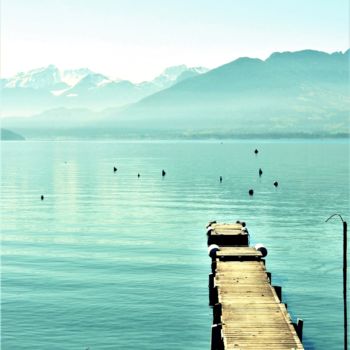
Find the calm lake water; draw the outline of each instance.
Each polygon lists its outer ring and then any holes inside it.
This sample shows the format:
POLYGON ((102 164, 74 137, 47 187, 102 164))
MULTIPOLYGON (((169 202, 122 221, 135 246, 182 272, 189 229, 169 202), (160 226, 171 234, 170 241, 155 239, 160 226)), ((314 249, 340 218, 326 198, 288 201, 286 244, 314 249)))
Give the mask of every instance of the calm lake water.
POLYGON ((342 349, 342 227, 340 221, 324 222, 332 213, 342 213, 349 222, 349 143, 345 140, 329 141, 321 140, 299 141, 121 142, 1 142, 2 166, 2 331, 1 344, 3 350, 32 349, 38 350, 71 349, 156 349, 201 350, 210 348, 211 311, 208 305, 208 276, 210 265, 206 247, 205 225, 210 220, 229 222, 239 219, 246 221, 253 241, 265 243, 268 248, 267 267, 272 273, 273 283, 283 285, 283 298, 294 318, 304 318, 304 344, 306 349, 342 349), (251 199, 246 192, 253 187, 255 194, 251 199), (258 168, 263 168, 263 177, 258 176, 258 168), (276 190, 272 184, 276 180, 280 183, 276 190), (164 179, 160 174, 163 168, 167 173, 164 179), (259 148, 258 157, 252 152, 259 148), (113 166, 119 169, 113 174, 113 166))

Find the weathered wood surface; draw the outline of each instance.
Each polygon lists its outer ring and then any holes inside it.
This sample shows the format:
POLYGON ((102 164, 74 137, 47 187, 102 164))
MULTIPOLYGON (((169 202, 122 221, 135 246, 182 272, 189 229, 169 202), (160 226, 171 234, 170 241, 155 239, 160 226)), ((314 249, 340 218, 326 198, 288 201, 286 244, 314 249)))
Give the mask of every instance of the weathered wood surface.
POLYGON ((208 228, 208 245, 213 244, 217 244, 221 246, 248 246, 249 242, 249 235, 245 228, 242 224, 222 224, 212 223, 208 228))
POLYGON ((239 259, 244 258, 250 258, 258 260, 262 257, 262 252, 258 251, 253 247, 234 247, 224 246, 219 248, 221 250, 216 253, 216 257, 220 259, 227 258, 225 259, 235 258, 239 259))
MULTIPOLYGON (((213 307, 212 350, 281 350, 304 349, 296 331, 286 307, 281 301, 281 288, 271 286, 270 275, 266 270, 265 263, 262 253, 253 247, 249 247, 249 235, 245 225, 240 223, 232 224, 221 224, 213 222, 207 226, 208 245, 216 244, 220 249, 215 248, 214 253, 210 253, 212 258, 212 273, 209 277, 210 303, 213 307)), ((301 335, 302 330, 297 327, 301 335)))
MULTIPOLYGON (((221 305, 221 313, 220 322, 222 325, 221 333, 223 338, 224 349, 228 350, 247 349, 263 350, 270 349, 304 349, 293 326, 292 321, 284 305, 280 301, 273 287, 270 285, 264 263, 261 261, 221 261, 217 258, 217 262, 214 280, 214 286, 217 287, 218 295, 218 301, 221 305)), ((237 249, 237 254, 241 254, 243 250, 241 248, 230 248, 230 251, 237 249)))

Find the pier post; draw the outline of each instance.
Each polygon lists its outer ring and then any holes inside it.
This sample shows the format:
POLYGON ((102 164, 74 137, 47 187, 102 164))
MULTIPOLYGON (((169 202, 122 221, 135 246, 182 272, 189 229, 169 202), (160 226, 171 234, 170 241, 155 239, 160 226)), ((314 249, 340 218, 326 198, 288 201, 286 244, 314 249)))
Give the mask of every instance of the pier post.
POLYGON ((211 265, 211 270, 214 276, 215 276, 215 272, 217 265, 216 261, 217 260, 213 259, 211 265))
POLYGON ((279 298, 280 302, 282 302, 282 287, 280 286, 273 286, 273 288, 274 288, 278 298, 279 298))
POLYGON ((297 320, 297 324, 296 324, 297 326, 296 331, 300 340, 301 341, 302 341, 303 333, 303 320, 298 318, 297 320))
POLYGON ((266 271, 265 253, 258 249, 247 245, 247 232, 243 231, 243 223, 238 222, 234 224, 212 224, 207 231, 209 243, 214 245, 207 248, 211 259, 211 272, 208 277, 209 304, 212 308, 211 350, 237 349, 296 349, 303 350, 304 348, 301 342, 302 335, 303 321, 298 319, 296 323, 292 324, 290 315, 288 313, 286 304, 282 303, 282 286, 272 286, 272 274, 266 271))
POLYGON ((211 346, 211 350, 222 350, 224 349, 221 334, 222 325, 220 324, 213 324, 212 327, 211 346))
POLYGON ((210 306, 214 306, 218 301, 218 288, 216 287, 214 287, 209 290, 209 304, 210 306))
POLYGON ((209 290, 209 305, 211 305, 212 299, 212 291, 214 287, 214 274, 210 273, 209 276, 208 286, 209 290))
POLYGON ((216 303, 213 308, 213 324, 217 324, 220 323, 221 319, 222 309, 222 304, 220 303, 216 303))

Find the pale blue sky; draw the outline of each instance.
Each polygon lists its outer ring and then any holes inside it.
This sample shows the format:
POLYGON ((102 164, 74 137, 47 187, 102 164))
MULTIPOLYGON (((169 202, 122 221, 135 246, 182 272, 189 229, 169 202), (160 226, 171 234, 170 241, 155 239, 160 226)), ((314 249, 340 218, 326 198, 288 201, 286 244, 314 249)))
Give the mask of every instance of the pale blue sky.
POLYGON ((165 67, 182 63, 192 66, 200 65, 212 68, 233 60, 238 57, 245 56, 265 58, 274 51, 292 51, 309 48, 330 52, 346 50, 349 46, 349 0, 88 0, 2 0, 1 27, 1 59, 3 76, 10 76, 17 72, 52 64, 64 69, 69 68, 87 67, 93 70, 113 76, 138 81, 149 79, 161 72, 165 67))

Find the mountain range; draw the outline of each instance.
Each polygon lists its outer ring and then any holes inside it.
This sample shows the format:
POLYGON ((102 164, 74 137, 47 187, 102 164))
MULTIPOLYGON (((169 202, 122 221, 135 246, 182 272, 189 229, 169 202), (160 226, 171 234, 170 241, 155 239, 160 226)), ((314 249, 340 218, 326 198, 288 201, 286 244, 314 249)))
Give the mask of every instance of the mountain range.
POLYGON ((189 67, 182 65, 167 68, 158 76, 151 81, 135 84, 127 80, 113 79, 85 68, 73 70, 60 70, 52 64, 46 67, 20 73, 9 79, 0 79, 3 100, 2 109, 2 116, 26 116, 36 114, 52 108, 88 108, 94 110, 98 110, 113 107, 118 107, 135 102, 147 96, 173 85, 182 80, 207 72, 205 67, 189 67))
MULTIPOLYGON (((26 130, 35 129, 49 130, 52 135, 58 135, 64 129, 65 136, 68 131, 72 137, 83 128, 88 136, 115 137, 134 134, 151 135, 155 133, 166 135, 177 135, 234 137, 240 135, 349 135, 349 113, 350 107, 349 84, 349 65, 350 51, 330 53, 311 50, 305 50, 294 52, 275 52, 265 60, 243 57, 207 72, 186 69, 171 79, 171 69, 151 82, 138 85, 154 88, 158 83, 158 89, 144 97, 126 105, 104 109, 98 112, 91 112, 88 105, 83 109, 60 108, 38 114, 31 118, 9 118, 4 120, 5 126, 20 131, 27 137, 26 130)), ((80 95, 80 82, 85 84, 83 79, 60 95, 75 93, 80 95)), ((94 84, 103 87, 112 84, 99 77, 94 84)), ((111 97, 118 98, 111 93, 111 97)))

